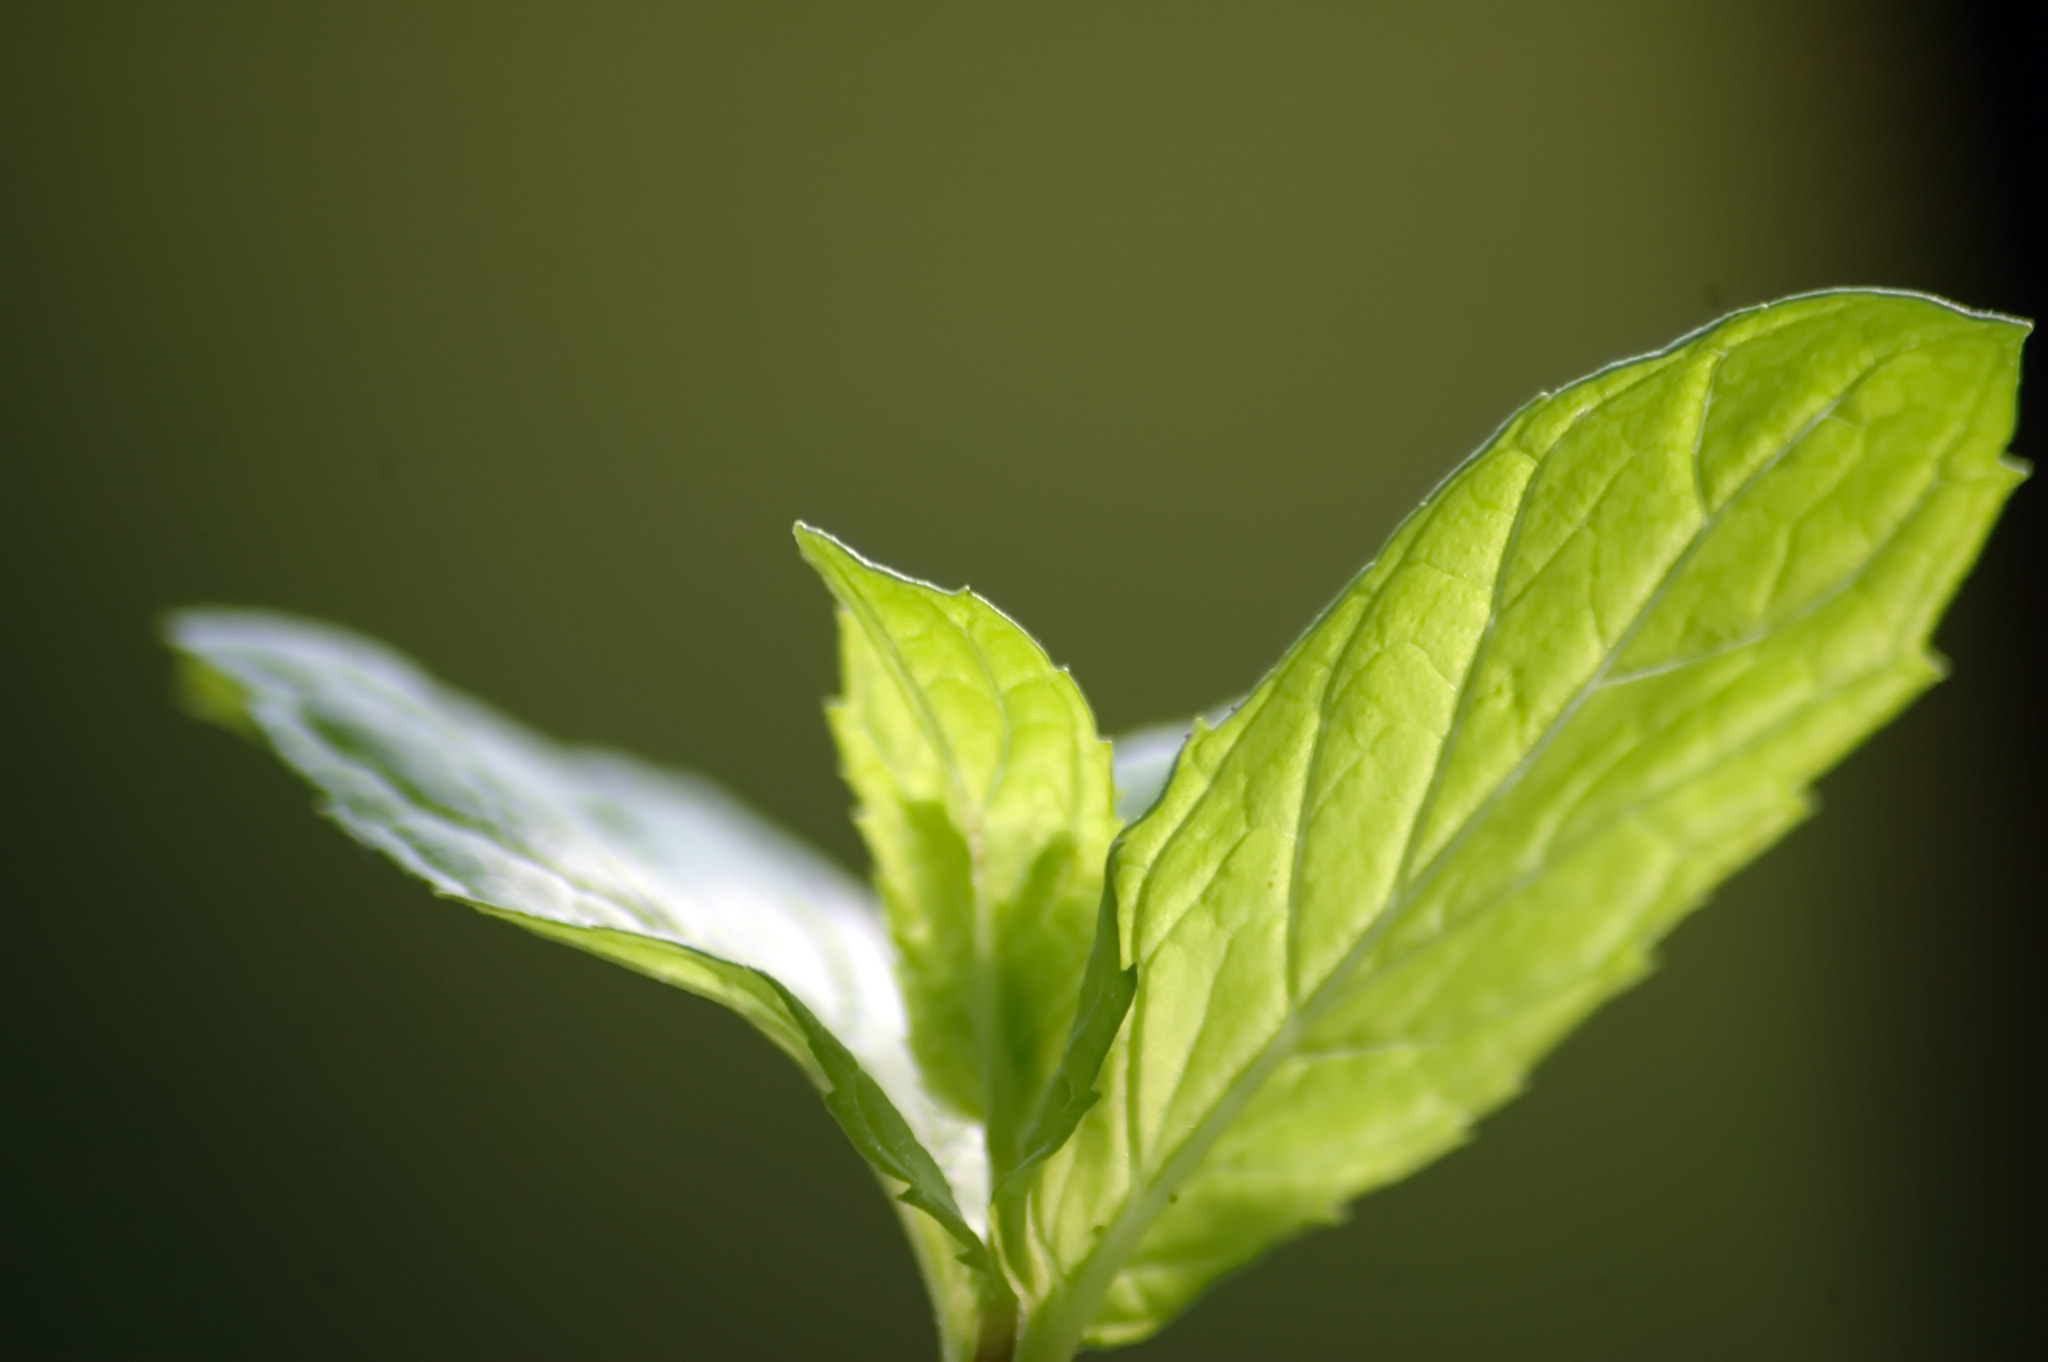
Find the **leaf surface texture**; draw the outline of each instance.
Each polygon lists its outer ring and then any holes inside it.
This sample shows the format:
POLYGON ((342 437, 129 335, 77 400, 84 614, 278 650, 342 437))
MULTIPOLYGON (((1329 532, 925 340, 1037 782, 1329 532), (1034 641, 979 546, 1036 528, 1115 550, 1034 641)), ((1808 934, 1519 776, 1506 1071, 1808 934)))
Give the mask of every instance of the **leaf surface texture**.
POLYGON ((999 1175, 1016 1159, 1019 1139, 1059 1062, 1097 921, 1105 853, 1119 823, 1113 809, 1110 745, 1101 740, 1079 688, 1019 626, 970 591, 944 591, 875 566, 820 531, 798 526, 798 543, 839 604, 843 694, 828 711, 897 950, 914 1051, 930 1087, 960 1112, 987 1123, 991 1162, 999 1175))
POLYGON ((1837 292, 1749 310, 1654 355, 1614 367, 1528 406, 1439 488, 1226 721, 1197 727, 1156 805, 1121 838, 1111 873, 1122 964, 1137 970, 1136 998, 1098 1079, 1104 1096, 1041 1171, 1021 1234, 1007 1244, 1038 1307, 1022 1357, 1146 1337, 1221 1274, 1445 1152, 1520 1085, 1533 1062, 1599 1003, 1646 972, 1654 943, 1714 887, 1808 814, 1813 780, 1941 674, 1927 636, 2022 471, 2006 459, 2023 325, 1907 295, 1837 292))

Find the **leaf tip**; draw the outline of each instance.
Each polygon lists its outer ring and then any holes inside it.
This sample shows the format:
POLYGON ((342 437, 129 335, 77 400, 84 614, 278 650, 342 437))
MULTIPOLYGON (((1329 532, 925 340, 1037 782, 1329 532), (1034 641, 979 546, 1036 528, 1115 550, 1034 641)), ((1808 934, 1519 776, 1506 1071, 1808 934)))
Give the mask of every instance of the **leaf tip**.
POLYGON ((173 654, 172 690, 175 703, 188 716, 215 725, 254 741, 262 737, 259 729, 249 712, 249 693, 242 683, 207 660, 192 634, 204 624, 204 612, 180 609, 165 616, 159 623, 159 636, 173 654))
POLYGON ((815 567, 819 567, 821 558, 828 561, 838 554, 844 554, 844 546, 830 534, 800 519, 793 523, 792 534, 804 559, 815 567))
POLYGON ((193 718, 210 723, 252 740, 260 739, 261 732, 248 713, 248 696, 244 687, 229 675, 190 655, 179 654, 173 679, 174 697, 180 709, 193 718))
POLYGON ((793 533, 803 558, 819 575, 833 595, 843 604, 850 604, 849 598, 859 593, 862 580, 877 575, 894 575, 867 559, 835 535, 800 520, 793 525, 793 533))

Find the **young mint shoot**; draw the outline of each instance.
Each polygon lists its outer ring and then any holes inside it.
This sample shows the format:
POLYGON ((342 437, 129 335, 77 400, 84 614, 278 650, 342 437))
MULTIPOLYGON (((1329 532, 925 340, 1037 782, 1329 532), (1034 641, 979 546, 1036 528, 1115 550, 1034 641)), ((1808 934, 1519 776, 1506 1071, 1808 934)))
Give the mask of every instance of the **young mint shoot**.
POLYGON ((1841 290, 1755 308, 1530 403, 1439 487, 1243 701, 1202 721, 1105 742, 1078 687, 1017 624, 978 597, 902 578, 802 524, 798 545, 837 601, 844 682, 829 718, 875 868, 873 892, 700 779, 549 741, 443 686, 388 649, 327 625, 242 610, 188 610, 168 625, 193 709, 260 738, 318 790, 326 814, 447 897, 729 1006, 793 1058, 892 1195, 931 1293, 947 1362, 1050 1362, 1151 1336, 1222 1275, 1452 1149, 1574 1025, 1649 969, 1655 944, 1720 883, 1810 813, 1812 782, 1942 674, 1928 636, 2024 469, 2007 458, 2025 324, 1905 293, 1841 290))

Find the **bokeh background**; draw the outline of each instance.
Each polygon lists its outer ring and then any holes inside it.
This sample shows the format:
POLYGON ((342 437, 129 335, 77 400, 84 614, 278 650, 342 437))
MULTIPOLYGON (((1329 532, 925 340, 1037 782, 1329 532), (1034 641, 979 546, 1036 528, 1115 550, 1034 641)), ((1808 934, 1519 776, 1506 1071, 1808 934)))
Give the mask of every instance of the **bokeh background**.
MULTIPOLYGON (((437 901, 326 827, 271 759, 175 713, 153 620, 185 601, 266 603, 354 624, 547 730, 697 768, 859 867, 819 703, 834 683, 829 608, 786 533, 803 516, 919 576, 981 588, 1074 669, 1112 732, 1243 691, 1427 488, 1524 398, 1749 302, 1833 283, 1908 285, 2015 312, 2040 308, 2039 21, 1995 7, 1826 0, 1268 5, 494 4, 11 6, 0 54, 0 587, 5 643, 4 1345, 14 1357, 921 1358, 932 1350, 915 1272, 881 1198, 791 1065, 717 1009, 437 901)), ((1676 933, 1663 972, 1588 1025, 1466 1149, 1221 1289, 1132 1359, 2007 1357, 2042 1341, 2041 1049, 2041 500, 2027 487, 1941 635, 1957 675, 1826 782, 1827 810, 1676 933)))

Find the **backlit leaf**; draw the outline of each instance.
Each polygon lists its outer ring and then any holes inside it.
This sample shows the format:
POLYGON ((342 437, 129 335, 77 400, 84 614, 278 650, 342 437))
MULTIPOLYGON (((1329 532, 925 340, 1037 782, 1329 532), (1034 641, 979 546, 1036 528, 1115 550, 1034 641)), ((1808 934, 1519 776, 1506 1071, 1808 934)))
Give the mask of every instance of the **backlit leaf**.
POLYGON ((1111 874, 1121 963, 1136 970, 1136 998, 1098 1080, 1103 1097, 1040 1171, 1022 1237, 1005 1232, 1035 1312, 1020 1355, 1034 1362, 1149 1335, 1220 1274, 1460 1143, 1476 1118, 1516 1092, 1534 1061, 1594 1007, 1649 968, 1652 945, 1721 881, 1808 814, 1812 781, 1941 674, 1927 636, 2022 471, 2002 457, 2012 427, 2021 324, 1906 295, 1844 291, 1758 308, 1530 404, 1441 486, 1227 721, 1197 727, 1156 805, 1121 838, 1111 874))
POLYGON ((944 591, 874 566, 823 533, 799 525, 798 542, 839 603, 844 692, 829 712, 899 956, 914 1051, 930 1086, 957 1110, 987 1123, 991 1160, 999 1175, 1015 1160, 1017 1138, 1059 1062, 1096 923, 1104 857, 1118 823, 1112 807, 1111 756, 1077 686, 1020 627, 969 591, 944 591))

